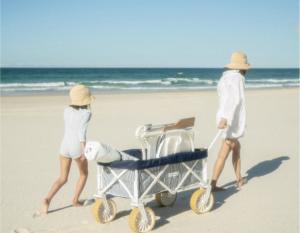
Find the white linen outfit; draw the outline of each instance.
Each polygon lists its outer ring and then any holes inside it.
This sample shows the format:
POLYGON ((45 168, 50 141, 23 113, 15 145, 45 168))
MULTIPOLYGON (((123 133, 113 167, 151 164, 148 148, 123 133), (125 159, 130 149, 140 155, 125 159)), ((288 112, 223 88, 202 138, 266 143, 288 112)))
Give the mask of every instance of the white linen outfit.
POLYGON ((61 145, 60 150, 60 154, 67 157, 75 159, 79 157, 82 153, 81 149, 80 142, 85 142, 86 140, 86 135, 88 123, 91 117, 91 113, 90 110, 86 109, 75 109, 72 107, 67 107, 64 111, 64 125, 65 123, 64 132, 64 136, 61 145))
POLYGON ((246 122, 245 98, 244 93, 245 83, 244 76, 237 70, 229 70, 225 71, 220 79, 217 87, 219 99, 219 106, 216 117, 217 126, 222 118, 226 119, 227 121, 228 128, 224 130, 222 138, 239 138, 243 136, 245 132, 246 122))

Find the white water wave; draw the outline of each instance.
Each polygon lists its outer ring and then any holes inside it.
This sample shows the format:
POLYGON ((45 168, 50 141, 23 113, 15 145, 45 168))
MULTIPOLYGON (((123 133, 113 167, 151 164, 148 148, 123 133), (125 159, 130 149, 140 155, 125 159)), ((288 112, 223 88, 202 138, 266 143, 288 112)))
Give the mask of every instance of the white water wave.
POLYGON ((66 85, 66 82, 46 82, 42 83, 1 83, 0 85, 1 89, 2 87, 6 88, 15 87, 62 87, 66 85))
MULTIPOLYGON (((217 80, 202 79, 196 78, 174 78, 170 77, 165 79, 141 80, 94 80, 81 82, 84 84, 95 90, 139 90, 195 90, 212 89, 216 88, 217 84, 217 80)), ((1 83, 0 88, 2 93, 9 92, 9 93, 18 92, 31 92, 38 91, 36 92, 51 91, 68 91, 71 86, 81 83, 78 81, 67 81, 65 82, 61 81, 59 82, 29 83, 1 83)), ((246 78, 246 88, 259 88, 274 88, 295 87, 299 87, 300 83, 298 79, 283 79, 279 80, 275 79, 255 79, 247 80, 246 78)))
POLYGON ((299 79, 246 79, 246 83, 266 83, 264 84, 271 83, 299 83, 300 81, 299 79))

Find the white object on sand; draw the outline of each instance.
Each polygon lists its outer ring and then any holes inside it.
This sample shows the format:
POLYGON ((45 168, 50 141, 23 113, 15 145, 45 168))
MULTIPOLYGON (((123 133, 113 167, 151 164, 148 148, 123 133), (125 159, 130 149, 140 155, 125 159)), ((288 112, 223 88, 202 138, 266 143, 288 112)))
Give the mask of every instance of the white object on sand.
POLYGON ((19 228, 17 229, 16 229, 12 232, 17 233, 33 233, 31 231, 26 228, 19 228))
POLYGON ((105 163, 109 163, 115 161, 121 160, 121 156, 120 152, 119 152, 108 145, 104 144, 94 141, 90 141, 86 143, 85 150, 85 156, 89 161, 94 160, 95 160, 98 162, 105 163))

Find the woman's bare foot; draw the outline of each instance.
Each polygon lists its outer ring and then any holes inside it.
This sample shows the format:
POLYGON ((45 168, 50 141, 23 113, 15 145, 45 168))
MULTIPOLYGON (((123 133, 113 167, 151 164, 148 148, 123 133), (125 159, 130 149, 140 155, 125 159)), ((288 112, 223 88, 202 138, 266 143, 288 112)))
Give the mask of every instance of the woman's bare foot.
POLYGON ((247 180, 246 178, 239 178, 241 179, 237 180, 236 185, 237 189, 240 190, 243 185, 246 184, 247 180))
POLYGON ((211 191, 214 192, 219 192, 226 191, 226 189, 221 187, 215 186, 213 187, 212 187, 211 191))
POLYGON ((224 191, 227 189, 217 186, 216 184, 216 180, 212 180, 211 183, 211 191, 214 192, 219 192, 224 191))
POLYGON ((72 204, 74 207, 78 207, 83 206, 83 203, 77 200, 78 201, 73 201, 72 204))
POLYGON ((46 198, 45 198, 43 202, 43 204, 41 212, 44 214, 48 214, 49 204, 50 206, 50 200, 46 198))

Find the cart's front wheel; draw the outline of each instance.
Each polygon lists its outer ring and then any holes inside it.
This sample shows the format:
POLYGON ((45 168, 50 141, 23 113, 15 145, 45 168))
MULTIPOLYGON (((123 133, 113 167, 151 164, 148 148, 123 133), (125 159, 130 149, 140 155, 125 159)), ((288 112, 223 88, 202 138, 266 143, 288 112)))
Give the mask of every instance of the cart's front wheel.
POLYGON ((106 223, 111 221, 115 218, 117 211, 116 205, 114 201, 110 199, 106 200, 107 204, 106 206, 105 201, 105 200, 100 199, 96 199, 95 203, 93 205, 92 209, 93 215, 96 221, 102 223, 106 223))
POLYGON ((167 191, 165 191, 160 193, 159 193, 155 195, 155 198, 159 205, 162 206, 170 206, 174 204, 176 200, 177 196, 177 193, 173 194, 167 191))
POLYGON ((152 209, 148 207, 143 208, 145 209, 146 218, 143 218, 143 216, 139 208, 133 208, 129 216, 129 225, 130 227, 134 232, 141 233, 147 232, 152 230, 155 224, 155 215, 152 209))
POLYGON ((190 206, 193 211, 198 214, 202 214, 208 212, 213 208, 214 202, 214 197, 212 193, 206 193, 206 190, 201 188, 200 188, 193 193, 190 199, 190 206), (208 195, 210 196, 207 196, 208 195))

